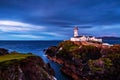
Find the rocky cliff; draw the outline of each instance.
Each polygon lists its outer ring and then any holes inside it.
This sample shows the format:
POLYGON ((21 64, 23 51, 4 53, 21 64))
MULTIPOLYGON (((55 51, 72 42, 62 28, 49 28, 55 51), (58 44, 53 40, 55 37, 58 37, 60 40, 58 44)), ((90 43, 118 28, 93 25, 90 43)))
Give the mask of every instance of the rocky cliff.
POLYGON ((1 48, 0 51, 0 56, 1 54, 0 59, 0 80, 54 80, 53 75, 54 77, 54 72, 49 63, 47 64, 45 64, 43 60, 41 58, 30 53, 26 54, 22 54, 17 52, 14 52, 8 53, 8 50, 4 49, 1 48))
POLYGON ((49 47, 46 51, 47 57, 53 61, 58 63, 62 65, 61 70, 64 73, 72 78, 72 79, 77 80, 120 80, 120 61, 120 45, 106 46, 101 45, 103 44, 97 43, 81 42, 77 42, 66 41, 62 42, 57 46, 53 46, 49 47))

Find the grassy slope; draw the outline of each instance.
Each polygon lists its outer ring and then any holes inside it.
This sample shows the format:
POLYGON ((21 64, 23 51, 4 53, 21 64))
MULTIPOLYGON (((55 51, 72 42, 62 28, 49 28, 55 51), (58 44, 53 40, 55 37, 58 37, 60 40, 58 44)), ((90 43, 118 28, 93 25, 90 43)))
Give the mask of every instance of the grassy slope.
POLYGON ((12 60, 16 60, 14 59, 20 60, 24 59, 30 56, 34 56, 31 54, 23 54, 17 53, 19 54, 9 54, 2 56, 0 56, 0 62, 1 62, 12 60))

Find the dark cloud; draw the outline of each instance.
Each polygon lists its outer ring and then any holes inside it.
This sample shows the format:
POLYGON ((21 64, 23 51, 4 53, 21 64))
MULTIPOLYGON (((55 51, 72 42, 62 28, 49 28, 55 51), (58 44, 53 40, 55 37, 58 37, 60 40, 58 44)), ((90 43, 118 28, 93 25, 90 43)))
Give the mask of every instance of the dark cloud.
POLYGON ((93 28, 95 26, 77 26, 80 28, 93 28))
POLYGON ((116 14, 117 12, 115 11, 117 7, 117 10, 120 9, 120 1, 118 0, 90 0, 92 1, 86 0, 62 0, 58 1, 54 0, 1 0, 0 3, 0 11, 2 11, 1 13, 2 15, 2 12, 6 14, 14 14, 14 16, 19 16, 17 17, 14 18, 18 18, 20 16, 22 19, 20 20, 36 23, 43 24, 47 24, 59 26, 67 26, 79 24, 99 24, 104 23, 102 24, 107 24, 112 22, 113 23, 118 23, 120 18, 120 14, 116 14))
POLYGON ((3 20, 10 20, 17 21, 38 25, 44 26, 44 25, 52 30, 56 29, 57 27, 60 28, 72 28, 76 25, 78 25, 80 29, 81 28, 86 29, 95 28, 95 30, 100 29, 98 28, 102 25, 108 25, 119 24, 120 20, 120 0, 0 0, 0 19, 3 20))

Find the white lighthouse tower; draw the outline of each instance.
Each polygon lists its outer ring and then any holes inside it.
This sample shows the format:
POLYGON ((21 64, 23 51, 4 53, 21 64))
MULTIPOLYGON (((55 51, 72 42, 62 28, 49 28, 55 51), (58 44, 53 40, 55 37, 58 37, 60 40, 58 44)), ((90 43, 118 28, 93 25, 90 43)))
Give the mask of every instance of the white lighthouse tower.
POLYGON ((74 29, 74 37, 77 37, 78 35, 78 29, 77 25, 74 29))

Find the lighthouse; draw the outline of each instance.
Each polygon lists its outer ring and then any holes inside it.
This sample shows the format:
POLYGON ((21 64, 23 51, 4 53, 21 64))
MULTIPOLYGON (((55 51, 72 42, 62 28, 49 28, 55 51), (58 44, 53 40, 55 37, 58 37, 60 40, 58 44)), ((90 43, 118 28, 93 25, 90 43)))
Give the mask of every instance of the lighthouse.
POLYGON ((77 37, 78 35, 78 29, 77 25, 74 29, 74 37, 77 37))
POLYGON ((92 36, 79 36, 78 33, 78 29, 77 25, 74 29, 74 37, 72 37, 71 36, 70 41, 89 41, 100 42, 101 44, 102 40, 102 39, 95 38, 94 36, 90 37, 92 36))

